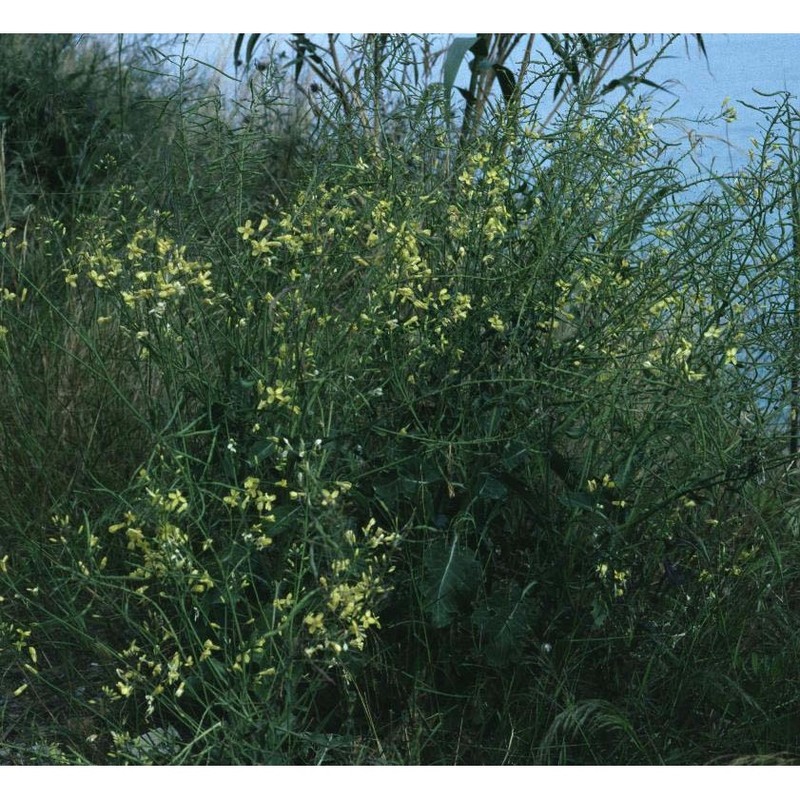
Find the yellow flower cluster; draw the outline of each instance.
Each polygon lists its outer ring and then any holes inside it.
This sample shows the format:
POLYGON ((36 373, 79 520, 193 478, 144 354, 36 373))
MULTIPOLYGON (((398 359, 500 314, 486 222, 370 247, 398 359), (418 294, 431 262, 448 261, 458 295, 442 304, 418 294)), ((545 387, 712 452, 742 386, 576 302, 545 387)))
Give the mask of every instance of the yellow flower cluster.
POLYGON ((614 597, 619 598, 623 596, 625 592, 630 574, 627 570, 612 568, 607 562, 602 562, 596 566, 596 573, 602 582, 610 585, 614 597))
MULTIPOLYGON (((135 327, 129 331, 137 342, 142 343, 150 336, 152 324, 167 317, 169 308, 179 306, 191 299, 206 306, 218 304, 225 296, 215 292, 210 263, 191 260, 187 254, 187 248, 159 231, 165 216, 155 213, 148 222, 146 212, 140 212, 139 227, 129 236, 111 233, 101 219, 96 226, 85 225, 89 232, 80 240, 80 247, 70 250, 63 269, 65 284, 76 292, 98 290, 111 306, 119 311, 118 301, 135 316, 127 322, 135 327)), ((107 324, 114 319, 113 315, 98 313, 98 324, 107 324)), ((142 358, 150 352, 146 345, 140 344, 142 358)), ((106 306, 98 305, 98 312, 106 306)))
POLYGON ((204 552, 212 546, 210 539, 202 539, 198 545, 193 544, 192 538, 185 528, 175 522, 175 518, 180 517, 188 511, 189 504, 180 489, 172 489, 164 493, 158 488, 152 488, 150 475, 143 469, 138 476, 146 498, 139 513, 129 510, 125 512, 123 521, 111 524, 107 529, 110 534, 124 533, 127 551, 133 555, 137 563, 129 573, 129 577, 142 582, 138 592, 145 593, 148 587, 144 582, 182 573, 190 592, 201 593, 214 586, 214 582, 206 570, 198 566, 195 551, 204 552))
POLYGON ((392 573, 393 567, 387 565, 387 549, 395 546, 399 539, 398 534, 388 532, 379 526, 374 518, 361 528, 360 537, 351 529, 346 530, 343 537, 349 548, 349 557, 345 559, 336 559, 331 562, 330 574, 320 576, 319 584, 325 598, 325 610, 306 615, 304 621, 309 635, 318 641, 306 648, 306 655, 326 652, 337 655, 351 647, 363 650, 369 630, 373 627, 380 628, 380 622, 374 611, 375 602, 388 591, 384 581, 384 576, 392 573), (361 573, 349 577, 358 563, 363 565, 361 573))
MULTIPOLYGON (((387 555, 399 539, 398 535, 381 528, 373 518, 356 533, 351 527, 342 527, 348 513, 348 495, 352 488, 350 481, 324 481, 319 477, 326 458, 318 440, 308 447, 302 440, 293 446, 287 438, 269 437, 275 446, 270 466, 280 477, 269 482, 255 476, 247 476, 240 487, 232 487, 222 499, 224 505, 241 513, 248 526, 242 535, 246 542, 253 542, 257 550, 272 542, 276 517, 274 511, 279 494, 295 505, 293 534, 289 537, 282 526, 281 540, 289 543, 283 568, 283 579, 277 584, 292 588, 284 593, 277 591, 272 603, 277 618, 269 624, 272 630, 287 631, 299 620, 309 641, 304 653, 309 657, 318 655, 337 656, 351 647, 363 648, 369 630, 379 626, 376 603, 390 588, 385 579, 393 570, 387 555), (298 585, 298 575, 314 574, 316 587, 303 588, 298 585)), ((241 669, 257 655, 251 644, 238 653, 237 669, 241 669)), ((258 658, 262 676, 266 677, 265 669, 274 669, 263 654, 258 658)))
POLYGON ((277 499, 277 495, 262 491, 260 479, 254 476, 250 476, 245 479, 242 489, 232 488, 222 501, 225 505, 233 509, 239 509, 244 513, 248 508, 256 512, 254 521, 250 522, 246 529, 242 534, 243 540, 247 543, 253 543, 257 550, 262 550, 273 543, 273 538, 265 532, 265 527, 275 522, 275 516, 273 512, 273 505, 277 499))
MULTIPOLYGON (((132 696, 140 689, 144 694, 147 705, 144 718, 150 718, 154 712, 156 699, 169 691, 175 698, 180 698, 184 693, 188 676, 196 665, 195 659, 191 654, 183 655, 177 647, 172 634, 166 631, 159 641, 151 641, 147 647, 141 645, 135 640, 119 653, 120 660, 127 665, 116 670, 117 681, 113 687, 103 686, 104 693, 111 700, 118 701, 132 696)), ((203 645, 210 650, 215 646, 209 641, 203 645)))

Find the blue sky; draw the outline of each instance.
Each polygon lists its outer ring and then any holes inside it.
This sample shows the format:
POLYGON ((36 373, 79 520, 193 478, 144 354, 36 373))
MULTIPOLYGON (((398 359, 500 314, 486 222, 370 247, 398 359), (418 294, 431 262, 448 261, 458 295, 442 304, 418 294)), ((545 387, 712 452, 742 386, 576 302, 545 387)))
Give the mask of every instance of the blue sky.
POLYGON ((695 0, 675 0, 662 4, 644 3, 639 0, 611 0, 601 3, 591 0, 575 0, 569 3, 463 3, 456 6, 424 0, 406 0, 401 4, 346 2, 329 3, 324 0, 309 0, 296 4, 251 3, 241 2, 232 8, 216 4, 180 4, 154 0, 107 4, 39 0, 35 2, 7 4, 3 11, 3 30, 7 32, 36 32, 81 31, 97 33, 158 31, 225 32, 248 26, 279 32, 298 30, 331 31, 386 31, 472 32, 476 30, 599 31, 662 31, 666 30, 716 32, 800 32, 800 11, 795 4, 779 0, 734 4, 700 3, 695 0))

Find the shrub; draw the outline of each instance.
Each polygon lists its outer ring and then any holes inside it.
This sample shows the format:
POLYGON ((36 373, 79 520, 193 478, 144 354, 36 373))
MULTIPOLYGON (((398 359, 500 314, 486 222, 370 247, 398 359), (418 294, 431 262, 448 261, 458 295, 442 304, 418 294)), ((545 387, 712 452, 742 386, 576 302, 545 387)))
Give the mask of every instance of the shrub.
MULTIPOLYGON (((469 136, 455 129, 444 94, 393 98, 391 138, 332 104, 302 185, 278 200, 241 199, 246 180, 217 200, 170 185, 181 207, 172 214, 154 206, 150 188, 119 183, 69 227, 43 224, 39 248, 28 253, 5 236, 5 264, 18 277, 0 303, 8 418, 3 479, 6 494, 1 656, 20 697, 33 696, 84 725, 61 732, 60 757, 109 762, 208 763, 412 762, 505 763, 688 762, 723 757, 719 735, 740 752, 790 750, 798 732, 788 716, 769 734, 767 708, 785 708, 794 696, 771 680, 792 670, 779 645, 793 640, 792 501, 781 429, 786 401, 763 402, 760 393, 789 363, 756 309, 791 258, 769 214, 781 204, 747 206, 748 188, 780 176, 753 170, 724 191, 716 181, 692 187, 646 102, 592 103, 583 95, 544 129, 535 102, 491 105, 469 136), (47 368, 47 392, 34 388, 33 363, 47 368), (40 478, 27 487, 23 474, 40 464, 40 478), (765 279, 754 252, 775 266, 765 279), (58 255, 59 274, 44 269, 58 255)), ((180 109, 180 137, 189 148, 200 118, 198 106, 180 109)), ((201 153, 170 174, 193 176, 201 153)))

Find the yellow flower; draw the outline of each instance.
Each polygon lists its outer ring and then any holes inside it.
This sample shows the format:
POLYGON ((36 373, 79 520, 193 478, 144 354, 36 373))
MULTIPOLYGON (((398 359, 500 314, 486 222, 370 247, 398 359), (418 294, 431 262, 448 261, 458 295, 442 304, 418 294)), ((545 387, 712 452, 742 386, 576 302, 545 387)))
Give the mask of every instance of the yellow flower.
POLYGON ((93 269, 87 273, 88 276, 92 281, 98 288, 103 288, 107 280, 107 275, 100 273, 93 269))
POLYGON ((237 232, 241 235, 243 240, 248 240, 255 232, 253 227, 252 222, 249 218, 242 226, 237 227, 237 232))
POLYGON ((289 607, 293 604, 294 600, 292 593, 288 593, 285 598, 275 598, 273 601, 273 607, 279 610, 284 610, 289 607))
POLYGON ((180 490, 175 490, 170 492, 169 491, 167 507, 169 511, 175 511, 179 514, 184 513, 188 508, 188 501, 183 496, 180 490))
MULTIPOLYGON (((207 590, 214 587, 214 582, 206 570, 198 577, 196 582, 191 586, 191 591, 195 593, 202 593, 207 590)), ((196 577, 198 570, 194 570, 191 577, 196 577)))
POLYGON ((501 318, 498 314, 493 314, 488 320, 490 327, 501 334, 505 329, 505 325, 501 318))
POLYGON ((229 494, 222 498, 222 502, 227 505, 233 508, 237 507, 239 505, 239 501, 240 493, 238 489, 232 488, 229 494))
POLYGON ((308 614, 303 620, 308 629, 309 634, 313 634, 319 631, 320 632, 324 631, 324 627, 323 620, 324 616, 321 612, 314 615, 308 614))
POLYGON ((208 638, 203 644, 203 649, 199 657, 199 661, 203 661, 208 658, 212 655, 213 651, 217 651, 221 649, 221 647, 215 644, 208 638))

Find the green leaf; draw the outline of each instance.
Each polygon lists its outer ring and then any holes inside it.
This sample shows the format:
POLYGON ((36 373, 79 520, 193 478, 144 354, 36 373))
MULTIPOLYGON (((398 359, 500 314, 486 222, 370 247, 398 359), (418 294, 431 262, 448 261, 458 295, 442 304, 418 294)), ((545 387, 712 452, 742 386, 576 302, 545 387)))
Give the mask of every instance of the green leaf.
POLYGON ((242 62, 240 58, 241 48, 244 39, 244 35, 245 34, 241 33, 237 35, 234 48, 234 64, 236 68, 242 65, 242 62))
POLYGON ((478 34, 474 42, 469 49, 478 61, 487 57, 488 57, 489 49, 489 42, 490 44, 492 34, 487 34, 478 34))
POLYGON ((479 649, 491 666, 498 668, 507 667, 519 656, 523 646, 529 636, 535 609, 535 603, 525 595, 535 584, 530 584, 524 591, 515 583, 494 588, 484 604, 477 607, 473 613, 471 618, 479 638, 479 649))
POLYGON ((563 60, 567 56, 561 45, 558 37, 550 34, 542 34, 542 36, 556 55, 563 60))
POLYGON ((465 604, 473 598, 477 590, 481 576, 481 567, 471 549, 459 547, 458 536, 449 545, 443 541, 435 541, 428 546, 423 558, 423 577, 422 588, 426 614, 435 628, 445 628, 451 624, 465 604))
POLYGON ((493 68, 497 77, 500 88, 504 98, 507 103, 512 99, 516 88, 516 82, 514 74, 509 68, 499 64, 494 64, 493 68))
POLYGON ((641 84, 649 86, 658 90, 663 91, 674 95, 674 93, 659 84, 644 77, 629 73, 621 78, 612 80, 603 87, 600 94, 604 95, 612 91, 617 88, 622 87, 628 92, 632 91, 632 88, 641 84))
POLYGON ((270 439, 264 438, 260 438, 253 442, 248 452, 248 459, 255 462, 263 462, 268 460, 275 452, 277 448, 274 442, 270 439))
POLYGON ((316 52, 316 45, 303 33, 297 33, 293 35, 292 44, 297 54, 297 58, 293 62, 295 69, 295 81, 299 80, 303 65, 306 56, 314 62, 321 65, 322 61, 320 57, 316 52))
POLYGON ((588 61, 593 62, 596 51, 596 47, 591 38, 584 34, 578 34, 578 38, 584 51, 584 54, 588 61))
POLYGON ((475 96, 466 89, 460 87, 456 87, 457 89, 467 102, 467 105, 471 107, 475 105, 476 101, 475 96))
POLYGON ((478 42, 478 37, 456 37, 448 49, 443 68, 443 83, 445 91, 445 97, 449 99, 451 94, 454 83, 465 54, 478 42))
MULTIPOLYGON (((546 35, 546 33, 543 37, 560 61, 564 68, 564 70, 559 77, 554 95, 556 97, 566 76, 569 75, 573 81, 573 85, 577 85, 580 79, 580 71, 576 60, 573 54, 568 51, 562 44, 558 36, 546 35)), ((565 43, 569 46, 571 42, 569 35, 565 35, 565 43)))
POLYGON ((530 459, 529 444, 523 440, 512 440, 506 443, 502 460, 502 464, 504 468, 510 471, 518 470, 523 465, 527 463, 530 459))
POLYGON ((484 481, 479 491, 479 497, 495 500, 501 500, 506 498, 508 494, 508 488, 504 483, 490 474, 485 474, 484 481))
POLYGON ((239 33, 236 38, 234 48, 234 64, 236 68, 243 66, 247 70, 251 61, 253 52, 257 43, 262 34, 250 34, 246 48, 244 61, 241 60, 241 50, 245 34, 239 33))
POLYGON ((597 498, 588 492, 578 491, 565 492, 558 497, 561 504, 569 508, 591 511, 597 511, 597 498))
POLYGON ((698 33, 699 34, 694 34, 695 39, 697 43, 698 47, 702 54, 705 58, 708 64, 708 58, 703 38, 703 35, 698 33))
POLYGON ((295 38, 294 42, 299 52, 307 53, 310 60, 319 65, 323 63, 322 59, 317 52, 317 45, 304 34, 300 33, 301 34, 294 34, 295 38))
POLYGON ((305 53, 305 45, 304 40, 305 38, 303 34, 296 34, 293 43, 298 56, 294 60, 295 73, 294 78, 295 82, 298 82, 302 69, 305 53))
POLYGON ((583 425, 576 427, 558 431, 568 438, 575 440, 577 440, 585 438, 589 430, 589 425, 583 425))
POLYGON ((261 34, 251 34, 249 38, 247 43, 245 61, 246 65, 250 64, 255 47, 261 36, 261 34))
POLYGON ((388 482, 374 486, 374 493, 377 498, 390 506, 398 502, 411 500, 415 499, 419 490, 419 482, 407 476, 400 476, 388 482))
POLYGON ((595 598, 592 603, 591 614, 594 628, 597 629, 601 628, 605 623, 608 618, 608 609, 603 600, 599 598, 595 598))
POLYGON ((567 76, 567 72, 561 72, 558 76, 556 80, 553 92, 553 100, 555 101, 558 97, 561 91, 563 83, 567 76))

